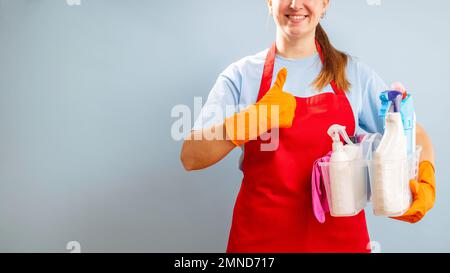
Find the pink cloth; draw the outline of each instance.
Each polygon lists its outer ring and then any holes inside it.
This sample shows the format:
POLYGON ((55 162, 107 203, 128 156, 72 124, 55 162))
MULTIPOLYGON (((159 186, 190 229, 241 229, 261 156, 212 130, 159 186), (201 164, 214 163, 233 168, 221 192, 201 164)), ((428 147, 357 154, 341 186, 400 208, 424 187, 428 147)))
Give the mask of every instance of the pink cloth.
POLYGON ((321 223, 325 223, 325 214, 330 211, 328 201, 326 194, 322 170, 318 163, 326 163, 330 161, 331 156, 332 152, 330 152, 325 156, 318 159, 314 162, 312 173, 312 205, 315 217, 321 223))

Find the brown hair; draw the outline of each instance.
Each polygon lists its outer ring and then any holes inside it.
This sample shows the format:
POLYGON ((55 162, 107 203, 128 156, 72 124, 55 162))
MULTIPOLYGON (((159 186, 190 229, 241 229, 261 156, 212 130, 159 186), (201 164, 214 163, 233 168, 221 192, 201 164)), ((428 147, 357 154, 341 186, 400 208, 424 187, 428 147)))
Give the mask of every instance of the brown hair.
POLYGON ((350 89, 351 85, 346 76, 346 68, 348 61, 349 56, 333 47, 325 31, 319 23, 316 28, 316 32, 315 36, 316 40, 319 44, 322 50, 323 56, 323 66, 321 72, 315 80, 313 85, 316 89, 321 90, 327 85, 331 83, 334 80, 338 88, 345 92, 350 89))

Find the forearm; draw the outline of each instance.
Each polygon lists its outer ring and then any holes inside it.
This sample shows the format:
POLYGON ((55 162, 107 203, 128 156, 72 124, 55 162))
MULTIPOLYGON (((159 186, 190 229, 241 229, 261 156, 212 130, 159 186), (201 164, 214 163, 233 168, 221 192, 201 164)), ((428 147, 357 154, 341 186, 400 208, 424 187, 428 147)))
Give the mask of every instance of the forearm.
POLYGON ((192 131, 190 135, 185 139, 181 153, 180 158, 185 169, 189 171, 194 170, 198 170, 206 168, 218 162, 236 147, 230 140, 226 140, 225 125, 221 124, 202 130, 192 131))
POLYGON ((420 162, 425 161, 429 161, 434 165, 435 165, 435 161, 434 152, 433 146, 431 140, 424 129, 421 125, 417 123, 416 128, 416 144, 422 146, 422 151, 420 159, 420 162))

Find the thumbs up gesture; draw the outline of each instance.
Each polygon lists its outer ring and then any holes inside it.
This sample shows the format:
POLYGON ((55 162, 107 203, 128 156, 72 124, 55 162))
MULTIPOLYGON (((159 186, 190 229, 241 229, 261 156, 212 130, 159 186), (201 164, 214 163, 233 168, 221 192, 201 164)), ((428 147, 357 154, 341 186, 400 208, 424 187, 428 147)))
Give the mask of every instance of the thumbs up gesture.
POLYGON ((277 78, 274 84, 270 90, 265 94, 257 104, 260 108, 263 105, 267 107, 269 113, 267 117, 268 119, 267 121, 269 129, 277 127, 280 128, 290 128, 292 124, 295 114, 296 105, 296 101, 295 97, 291 94, 287 92, 283 91, 283 89, 287 76, 287 72, 286 68, 282 68, 278 73, 277 78), (279 110, 279 115, 275 117, 271 115, 276 108, 279 110), (279 122, 279 124, 273 124, 273 119, 275 122, 279 122))
POLYGON ((293 95, 283 90, 287 75, 287 70, 284 68, 278 72, 276 81, 269 91, 261 98, 261 100, 242 111, 226 119, 225 122, 226 133, 229 138, 236 146, 240 146, 245 143, 256 138, 271 129, 276 128, 291 128, 295 114, 296 106, 296 100, 293 95))

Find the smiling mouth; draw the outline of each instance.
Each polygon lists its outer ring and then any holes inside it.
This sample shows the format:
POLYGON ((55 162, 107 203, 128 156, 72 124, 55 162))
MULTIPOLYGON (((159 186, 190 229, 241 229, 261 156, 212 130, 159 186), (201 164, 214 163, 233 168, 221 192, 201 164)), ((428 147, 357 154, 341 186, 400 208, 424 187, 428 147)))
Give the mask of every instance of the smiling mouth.
POLYGON ((306 15, 286 15, 286 17, 290 20, 294 22, 299 22, 304 20, 310 16, 306 15))

